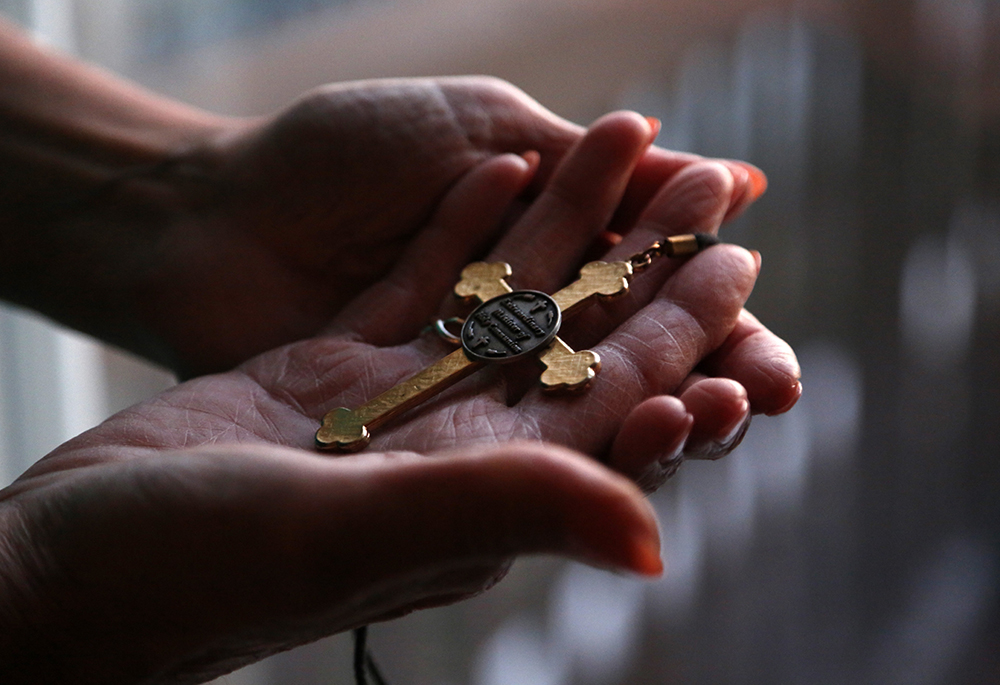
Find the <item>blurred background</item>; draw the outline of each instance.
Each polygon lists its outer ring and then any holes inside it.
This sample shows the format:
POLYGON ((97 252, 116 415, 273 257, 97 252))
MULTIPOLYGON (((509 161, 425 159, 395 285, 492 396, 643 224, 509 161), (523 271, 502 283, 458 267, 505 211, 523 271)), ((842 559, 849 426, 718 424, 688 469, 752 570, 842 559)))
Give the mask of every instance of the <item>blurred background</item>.
MULTIPOLYGON (((520 561, 505 582, 479 599, 372 628, 374 650, 392 685, 843 684, 1000 684, 1000 106, 1000 2, 996 0, 247 0, 0 0, 0 10, 49 43, 199 106, 232 114, 267 113, 323 82, 374 77, 486 73, 509 79, 561 115, 584 124, 607 110, 625 107, 662 119, 661 145, 707 154, 748 159, 769 173, 770 191, 750 212, 725 230, 725 238, 762 251, 765 265, 750 308, 801 353, 805 396, 789 415, 756 419, 743 445, 724 462, 687 464, 653 499, 661 519, 667 575, 654 584, 547 558, 520 561)), ((0 309, 0 476, 5 484, 55 445, 174 381, 162 371, 9 307, 0 309)), ((216 681, 233 685, 345 684, 351 682, 349 640, 342 635, 273 658, 216 681)))

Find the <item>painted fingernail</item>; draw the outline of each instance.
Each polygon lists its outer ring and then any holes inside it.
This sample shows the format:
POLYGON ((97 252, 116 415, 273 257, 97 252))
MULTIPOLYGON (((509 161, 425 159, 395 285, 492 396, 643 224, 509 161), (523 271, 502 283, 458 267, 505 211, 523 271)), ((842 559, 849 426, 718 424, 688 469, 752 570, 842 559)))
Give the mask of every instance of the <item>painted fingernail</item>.
POLYGON ((651 538, 647 536, 633 537, 631 548, 630 570, 640 575, 651 577, 658 577, 662 575, 664 568, 661 556, 659 537, 651 538))
POLYGON ((656 139, 658 135, 662 128, 662 122, 658 118, 647 116, 645 119, 652 131, 649 139, 651 144, 656 139))
POLYGON ((764 172, 757 167, 751 164, 743 162, 737 162, 739 166, 746 170, 749 175, 750 183, 750 188, 747 200, 749 202, 753 202, 763 195, 768 186, 768 181, 764 172))
POLYGON ((659 533, 655 523, 649 526, 634 527, 598 542, 587 544, 571 544, 568 552, 573 556, 595 567, 619 572, 632 573, 644 576, 656 576, 662 573, 663 565, 660 555, 660 544, 659 533))

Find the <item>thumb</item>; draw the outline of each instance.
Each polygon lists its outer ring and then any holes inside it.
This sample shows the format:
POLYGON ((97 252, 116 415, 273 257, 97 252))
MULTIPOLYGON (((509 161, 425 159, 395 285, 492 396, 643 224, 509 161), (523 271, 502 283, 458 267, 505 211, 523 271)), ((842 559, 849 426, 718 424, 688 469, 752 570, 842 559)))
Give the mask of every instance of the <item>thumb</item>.
POLYGON ((306 454, 297 450, 240 448, 238 480, 252 480, 258 485, 241 489, 255 520, 266 514, 247 548, 252 552, 244 564, 227 554, 228 562, 240 568, 241 597, 253 596, 253 607, 242 607, 252 615, 293 615, 329 633, 477 594, 497 581, 511 557, 529 553, 556 553, 596 566, 654 576, 662 573, 658 530, 653 509, 633 482, 578 453, 543 443, 518 442, 470 447, 429 457, 412 453, 371 453, 333 459, 306 454), (247 579, 247 567, 257 570, 247 579), (261 573, 269 580, 261 586, 261 573))
POLYGON ((478 446, 436 456, 381 458, 377 455, 351 465, 338 461, 341 486, 347 471, 353 471, 351 497, 345 499, 343 487, 331 507, 349 507, 355 515, 351 541, 375 566, 376 559, 385 572, 407 575, 419 569, 496 562, 517 554, 546 552, 564 555, 596 566, 620 569, 646 575, 662 573, 657 526, 653 510, 633 483, 581 454, 543 443, 519 442, 500 445, 478 446))

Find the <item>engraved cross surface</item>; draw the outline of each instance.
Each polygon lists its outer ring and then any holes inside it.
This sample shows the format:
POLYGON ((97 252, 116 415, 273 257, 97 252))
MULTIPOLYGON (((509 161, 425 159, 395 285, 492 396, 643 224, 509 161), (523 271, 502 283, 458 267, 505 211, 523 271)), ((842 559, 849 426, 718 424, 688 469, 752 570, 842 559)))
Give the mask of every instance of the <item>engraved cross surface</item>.
POLYGON ((467 320, 463 326, 460 339, 467 355, 475 361, 490 362, 507 362, 520 358, 550 344, 560 326, 561 318, 559 307, 552 298, 543 293, 532 291, 515 291, 496 296, 481 304, 467 320))
POLYGON ((531 290, 513 291, 505 280, 512 272, 506 263, 478 263, 467 265, 454 291, 460 298, 478 300, 481 304, 465 321, 460 337, 462 347, 356 409, 338 408, 327 413, 316 435, 317 448, 349 452, 364 448, 370 440, 372 430, 466 377, 486 363, 504 363, 537 353, 545 369, 539 380, 545 390, 575 391, 586 387, 600 368, 598 353, 587 350, 576 352, 557 336, 563 316, 576 310, 596 297, 611 297, 626 292, 633 267, 627 262, 591 262, 582 268, 579 279, 551 296, 531 290))

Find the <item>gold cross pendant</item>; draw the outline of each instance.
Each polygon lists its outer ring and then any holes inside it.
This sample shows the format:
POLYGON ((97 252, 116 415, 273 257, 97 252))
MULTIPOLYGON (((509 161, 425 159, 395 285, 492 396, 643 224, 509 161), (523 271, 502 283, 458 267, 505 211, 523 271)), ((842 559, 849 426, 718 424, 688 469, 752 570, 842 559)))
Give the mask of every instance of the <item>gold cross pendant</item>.
POLYGON ((632 275, 648 266, 654 258, 662 255, 671 257, 692 255, 719 241, 708 233, 672 236, 623 262, 591 262, 582 267, 579 279, 552 295, 530 290, 512 290, 505 279, 511 275, 511 267, 504 263, 473 263, 466 267, 454 289, 456 296, 481 303, 464 322, 460 335, 461 348, 355 409, 338 408, 326 413, 315 437, 317 449, 351 452, 363 449, 370 441, 372 431, 402 413, 451 386, 486 364, 511 362, 527 356, 536 356, 545 368, 539 380, 545 391, 576 391, 586 388, 600 369, 598 353, 589 350, 575 351, 557 336, 563 318, 597 298, 610 298, 626 293, 632 275))

